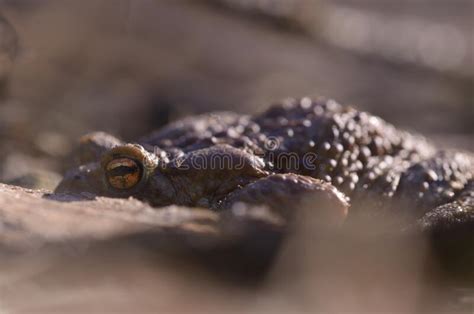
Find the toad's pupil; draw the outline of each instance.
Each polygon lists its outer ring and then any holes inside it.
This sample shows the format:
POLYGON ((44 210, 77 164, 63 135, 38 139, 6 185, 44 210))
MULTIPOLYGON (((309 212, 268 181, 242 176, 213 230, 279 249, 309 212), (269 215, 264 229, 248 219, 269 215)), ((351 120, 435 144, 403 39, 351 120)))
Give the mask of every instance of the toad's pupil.
POLYGON ((114 170, 109 171, 109 176, 112 177, 124 177, 124 176, 132 174, 138 171, 138 168, 134 167, 123 166, 119 166, 119 167, 112 169, 114 170))
POLYGON ((125 158, 121 158, 111 161, 107 166, 107 176, 109 184, 114 188, 119 189, 127 189, 131 188, 136 185, 139 181, 141 172, 139 167, 136 162, 130 159, 125 158))

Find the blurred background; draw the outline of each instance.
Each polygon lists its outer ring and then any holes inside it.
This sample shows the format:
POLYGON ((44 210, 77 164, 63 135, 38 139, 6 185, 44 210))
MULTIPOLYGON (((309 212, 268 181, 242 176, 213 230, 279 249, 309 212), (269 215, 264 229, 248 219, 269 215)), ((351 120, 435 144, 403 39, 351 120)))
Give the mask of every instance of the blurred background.
POLYGON ((63 170, 61 166, 80 135, 93 130, 102 130, 132 140, 179 117, 214 110, 230 110, 246 113, 261 111, 280 98, 323 95, 378 115, 402 128, 426 134, 444 146, 473 149, 474 113, 473 19, 474 5, 471 0, 333 0, 105 0, 87 1, 57 0, 0 0, 0 154, 0 181, 35 187, 41 177, 41 186, 53 188, 63 170))

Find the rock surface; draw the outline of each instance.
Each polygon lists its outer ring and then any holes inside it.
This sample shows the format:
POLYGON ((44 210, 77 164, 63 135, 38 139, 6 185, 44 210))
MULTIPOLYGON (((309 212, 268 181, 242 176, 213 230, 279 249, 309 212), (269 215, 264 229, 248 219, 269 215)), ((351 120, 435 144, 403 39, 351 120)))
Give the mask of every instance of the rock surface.
POLYGON ((96 197, 86 194, 82 195, 50 194, 44 191, 23 189, 23 188, 0 184, 0 247, 19 251, 26 251, 44 246, 71 243, 102 241, 140 234, 153 234, 156 238, 175 237, 177 244, 193 246, 207 243, 209 247, 217 246, 231 239, 237 239, 242 235, 245 224, 251 225, 260 221, 269 228, 274 228, 276 232, 280 232, 282 228, 281 218, 272 215, 263 208, 255 209, 253 214, 249 212, 244 218, 230 212, 225 215, 220 215, 209 210, 173 206, 157 209, 134 199, 116 199, 96 197), (224 229, 230 221, 238 228, 234 230, 224 229))
POLYGON ((311 210, 302 208, 293 224, 285 228, 280 218, 271 214, 264 208, 250 208, 218 214, 205 210, 172 206, 156 210, 135 199, 124 200, 103 198, 92 199, 90 195, 57 195, 0 184, 0 313, 42 313, 167 312, 192 313, 267 312, 295 313, 308 311, 361 313, 390 310, 399 313, 413 313, 420 310, 469 313, 473 306, 472 291, 466 288, 453 288, 453 283, 440 277, 425 240, 422 236, 382 237, 376 241, 357 228, 350 228, 344 232, 329 232, 311 219, 311 210), (282 233, 288 234, 288 239, 282 242, 282 233))

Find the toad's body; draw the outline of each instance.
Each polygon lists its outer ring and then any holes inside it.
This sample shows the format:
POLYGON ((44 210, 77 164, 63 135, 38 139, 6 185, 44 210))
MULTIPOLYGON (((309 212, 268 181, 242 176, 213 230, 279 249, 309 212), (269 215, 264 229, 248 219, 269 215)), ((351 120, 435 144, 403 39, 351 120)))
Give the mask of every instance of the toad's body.
POLYGON ((342 218, 346 216, 349 198, 352 212, 363 211, 369 203, 380 212, 402 212, 418 218, 442 211, 441 217, 455 217, 459 211, 464 219, 473 217, 474 161, 472 155, 455 152, 438 151, 422 138, 397 130, 393 126, 370 114, 341 106, 333 101, 304 98, 300 100, 289 100, 271 107, 261 114, 253 116, 224 112, 191 117, 173 123, 132 144, 125 144, 112 136, 102 133, 94 133, 83 138, 77 154, 79 167, 69 171, 56 191, 63 192, 87 192, 97 195, 117 197, 136 197, 155 206, 174 204, 222 209, 229 208, 238 203, 263 204, 275 208, 289 207, 314 194, 327 200, 333 209, 331 217, 342 218))

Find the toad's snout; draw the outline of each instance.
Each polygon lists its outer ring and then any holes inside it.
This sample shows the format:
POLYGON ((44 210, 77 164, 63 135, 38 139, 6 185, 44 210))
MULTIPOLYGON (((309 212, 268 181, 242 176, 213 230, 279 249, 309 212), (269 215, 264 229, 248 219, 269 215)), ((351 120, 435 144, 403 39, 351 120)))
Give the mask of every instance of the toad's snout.
POLYGON ((96 163, 92 163, 83 165, 71 170, 66 173, 63 179, 60 183, 55 189, 55 193, 84 193, 103 194, 103 179, 104 175, 100 164, 96 163))

